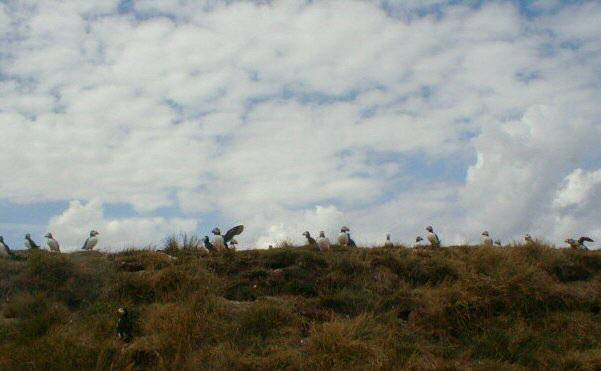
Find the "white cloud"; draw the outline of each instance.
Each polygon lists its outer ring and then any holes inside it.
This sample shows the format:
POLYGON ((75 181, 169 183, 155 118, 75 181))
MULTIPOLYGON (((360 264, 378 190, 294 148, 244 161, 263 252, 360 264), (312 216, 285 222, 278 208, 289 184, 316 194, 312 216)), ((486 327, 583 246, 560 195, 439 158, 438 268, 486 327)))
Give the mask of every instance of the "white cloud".
MULTIPOLYGON (((595 216, 576 207, 552 207, 574 199, 575 190, 563 189, 564 179, 578 168, 600 168, 601 151, 593 139, 601 135, 599 117, 601 26, 591 20, 601 16, 601 7, 593 2, 544 8, 544 16, 529 20, 511 2, 490 2, 474 8, 438 0, 424 2, 358 1, 144 1, 131 3, 136 14, 117 12, 119 1, 35 2, 10 1, 0 5, 0 64, 0 128, 4 145, 0 155, 0 173, 10 175, 10 182, 0 182, 1 197, 18 203, 76 199, 131 204, 145 223, 161 208, 178 208, 187 219, 199 218, 206 213, 218 213, 218 222, 236 220, 248 225, 244 238, 265 242, 285 235, 296 240, 305 228, 335 230, 337 222, 350 224, 359 242, 379 242, 387 231, 407 243, 428 224, 438 224, 447 241, 475 240, 484 227, 507 241, 529 231, 559 242, 574 225, 592 226, 595 216), (323 220, 317 215, 316 205, 328 205, 336 210, 323 220), (437 7, 437 16, 419 13, 437 7)), ((143 241, 121 229, 113 234, 115 239, 143 241)), ((83 234, 73 228, 69 240, 83 234)))
POLYGON ((566 177, 564 185, 558 191, 554 200, 553 205, 558 208, 563 208, 576 207, 596 210, 601 204, 601 169, 589 172, 579 168, 575 170, 566 177))
POLYGON ((594 146, 590 133, 596 129, 586 122, 578 122, 567 112, 544 106, 530 108, 520 120, 505 123, 503 127, 489 125, 475 141, 479 161, 468 169, 467 183, 462 192, 463 200, 473 224, 480 225, 482 229, 495 229, 504 234, 536 232, 550 234, 553 230, 554 225, 540 225, 540 218, 550 212, 555 190, 571 166, 584 160, 587 153, 581 149, 594 146), (567 120, 571 120, 570 124, 566 125, 567 120))

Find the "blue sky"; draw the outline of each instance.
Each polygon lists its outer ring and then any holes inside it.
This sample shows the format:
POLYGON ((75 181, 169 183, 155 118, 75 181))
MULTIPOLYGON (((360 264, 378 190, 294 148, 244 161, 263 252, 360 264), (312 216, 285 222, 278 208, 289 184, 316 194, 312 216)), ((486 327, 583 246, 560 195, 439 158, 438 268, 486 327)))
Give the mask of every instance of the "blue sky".
POLYGON ((51 230, 67 250, 78 248, 91 228, 101 231, 101 249, 156 245, 168 234, 183 232, 205 234, 217 224, 223 229, 242 222, 247 228, 241 237, 242 247, 266 246, 285 239, 300 242, 304 231, 335 233, 341 224, 349 225, 356 241, 366 244, 380 244, 388 232, 399 242, 409 243, 431 223, 447 243, 476 242, 484 228, 508 243, 529 233, 560 245, 566 237, 585 235, 601 240, 601 227, 596 210, 601 206, 601 109, 598 105, 601 89, 601 4, 597 1, 446 1, 436 0, 294 1, 252 2, 209 0, 71 1, 7 1, 0 3, 0 127, 4 145, 0 155, 0 232, 12 247, 21 247, 28 231, 38 240, 51 230))

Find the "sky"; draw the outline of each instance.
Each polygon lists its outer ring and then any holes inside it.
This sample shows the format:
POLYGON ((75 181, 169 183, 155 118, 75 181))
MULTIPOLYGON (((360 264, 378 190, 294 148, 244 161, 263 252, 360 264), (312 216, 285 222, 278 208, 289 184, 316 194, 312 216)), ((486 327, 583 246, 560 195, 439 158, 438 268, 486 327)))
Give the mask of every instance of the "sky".
POLYGON ((584 235, 601 241, 601 1, 540 1, 348 0, 314 1, 156 0, 0 0, 0 233, 12 248, 21 248, 27 231, 39 242, 51 230, 66 251, 79 248, 92 228, 100 232, 99 250, 112 251, 128 247, 159 246, 167 235, 181 233, 208 234, 215 225, 224 230, 241 223, 247 227, 240 237, 241 248, 263 247, 284 240, 301 243, 304 230, 334 236, 341 225, 348 225, 358 244, 381 244, 388 232, 395 242, 410 243, 432 224, 445 244, 476 243, 483 229, 505 242, 518 241, 526 233, 562 247, 567 237, 584 235))

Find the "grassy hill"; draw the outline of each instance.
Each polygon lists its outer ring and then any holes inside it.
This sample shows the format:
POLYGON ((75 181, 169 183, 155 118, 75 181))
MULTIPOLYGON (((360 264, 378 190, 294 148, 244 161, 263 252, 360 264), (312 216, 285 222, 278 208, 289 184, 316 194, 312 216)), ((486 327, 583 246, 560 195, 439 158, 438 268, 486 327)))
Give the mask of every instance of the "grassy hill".
POLYGON ((225 252, 213 255, 193 249, 180 249, 172 253, 177 259, 149 251, 130 251, 108 255, 95 252, 54 255, 39 250, 20 260, 0 260, 0 370, 138 369, 185 370, 202 369, 234 369, 245 370, 290 369, 294 370, 439 369, 510 370, 527 368, 600 370, 601 366, 601 253, 552 249, 541 245, 502 247, 454 247, 437 250, 338 248, 324 254, 305 248, 280 248, 258 251, 225 252), (116 339, 116 308, 122 305, 128 306, 135 324, 133 342, 126 344, 116 339))

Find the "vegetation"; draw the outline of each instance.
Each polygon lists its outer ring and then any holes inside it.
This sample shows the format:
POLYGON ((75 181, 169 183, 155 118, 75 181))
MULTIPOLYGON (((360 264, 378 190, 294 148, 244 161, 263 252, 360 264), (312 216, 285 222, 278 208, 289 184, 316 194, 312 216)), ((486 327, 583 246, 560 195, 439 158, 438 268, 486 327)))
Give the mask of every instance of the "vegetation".
POLYGON ((425 369, 548 369, 601 370, 601 253, 560 250, 537 244, 501 248, 484 246, 418 250, 402 248, 335 248, 327 253, 292 247, 211 254, 196 248, 197 240, 186 239, 184 248, 176 238, 167 240, 168 252, 178 259, 152 251, 128 251, 109 255, 93 252, 62 254, 33 251, 23 259, 0 261, 0 370, 62 370, 149 369, 172 370, 217 369, 261 370, 272 369, 308 370, 425 369), (134 340, 126 344, 116 338, 117 307, 127 306, 134 324, 134 340))

